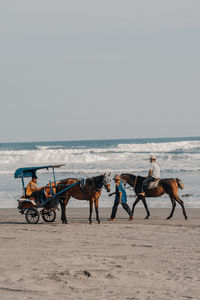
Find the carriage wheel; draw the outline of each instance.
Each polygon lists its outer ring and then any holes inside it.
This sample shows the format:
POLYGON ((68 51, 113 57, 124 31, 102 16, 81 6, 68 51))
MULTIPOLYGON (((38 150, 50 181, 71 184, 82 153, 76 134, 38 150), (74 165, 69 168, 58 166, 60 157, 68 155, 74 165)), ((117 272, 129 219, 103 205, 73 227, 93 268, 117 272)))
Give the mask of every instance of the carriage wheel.
POLYGON ((42 211, 42 217, 45 222, 54 222, 56 218, 56 212, 53 210, 51 210, 46 212, 42 211))
POLYGON ((27 209, 25 216, 27 223, 31 224, 35 224, 38 223, 39 219, 39 213, 37 209, 32 207, 32 208, 27 209))

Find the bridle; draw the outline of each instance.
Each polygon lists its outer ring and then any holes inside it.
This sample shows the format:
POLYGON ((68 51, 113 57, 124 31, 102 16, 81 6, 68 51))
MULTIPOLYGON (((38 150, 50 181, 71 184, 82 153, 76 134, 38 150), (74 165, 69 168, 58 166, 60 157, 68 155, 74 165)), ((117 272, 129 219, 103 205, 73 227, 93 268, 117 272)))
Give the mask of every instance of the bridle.
POLYGON ((96 182, 93 177, 92 179, 94 183, 94 186, 96 190, 96 191, 100 192, 104 186, 105 189, 108 184, 109 184, 110 180, 109 176, 104 175, 101 182, 96 182))
MULTIPOLYGON (((130 187, 128 189, 132 188, 135 189, 137 182, 137 176, 135 176, 133 187, 127 180, 126 178, 126 183, 128 183, 130 187)), ((134 176, 133 174, 132 176, 134 176)), ((122 179, 123 179, 123 178, 122 177, 122 179)))
POLYGON ((110 178, 108 178, 110 177, 105 175, 103 179, 103 185, 104 189, 106 186, 107 185, 111 182, 110 178))
POLYGON ((137 176, 135 176, 134 184, 133 188, 135 189, 137 182, 137 176))

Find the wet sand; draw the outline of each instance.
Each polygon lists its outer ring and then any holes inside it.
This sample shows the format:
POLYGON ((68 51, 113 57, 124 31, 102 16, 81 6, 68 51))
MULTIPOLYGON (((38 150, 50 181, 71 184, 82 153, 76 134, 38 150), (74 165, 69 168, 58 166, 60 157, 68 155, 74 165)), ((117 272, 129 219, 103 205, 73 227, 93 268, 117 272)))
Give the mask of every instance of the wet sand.
POLYGON ((200 299, 200 209, 187 209, 189 219, 185 221, 181 210, 177 208, 173 219, 169 220, 164 219, 170 214, 170 209, 151 209, 151 219, 144 221, 145 211, 141 208, 136 208, 134 221, 130 222, 125 212, 119 208, 117 219, 113 224, 106 221, 110 215, 111 208, 100 209, 101 224, 99 225, 94 221, 93 225, 88 225, 88 209, 69 208, 67 213, 70 224, 66 225, 61 224, 59 211, 55 223, 50 224, 44 223, 42 219, 35 225, 27 224, 24 216, 19 214, 16 209, 0 209, 0 299, 7 299, 84 299, 123 299, 147 299, 151 300, 160 299, 200 299))

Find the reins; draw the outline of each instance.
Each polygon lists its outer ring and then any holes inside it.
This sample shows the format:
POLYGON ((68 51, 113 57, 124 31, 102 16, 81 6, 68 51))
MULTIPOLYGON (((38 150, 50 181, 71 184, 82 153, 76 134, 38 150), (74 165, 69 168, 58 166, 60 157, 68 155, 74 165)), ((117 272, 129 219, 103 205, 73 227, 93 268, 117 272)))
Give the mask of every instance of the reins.
POLYGON ((135 176, 134 184, 132 186, 127 180, 127 184, 128 183, 130 187, 128 188, 125 189, 131 189, 131 188, 135 189, 137 182, 137 177, 139 176, 135 176))
POLYGON ((133 188, 135 189, 137 182, 137 176, 135 176, 135 179, 133 188))
MULTIPOLYGON (((105 186, 107 182, 107 180, 105 183, 105 178, 103 176, 98 176, 96 177, 88 178, 85 180, 79 179, 77 182, 77 185, 79 182, 81 189, 82 189, 84 194, 84 199, 86 196, 86 194, 85 187, 87 179, 89 179, 91 183, 90 184, 89 190, 91 191, 92 189, 96 191, 97 192, 101 192, 103 187, 107 188, 105 186), (102 180, 101 178, 102 177, 102 180)), ((69 184, 67 185, 61 181, 59 184, 60 187, 66 187, 71 185, 69 184)))

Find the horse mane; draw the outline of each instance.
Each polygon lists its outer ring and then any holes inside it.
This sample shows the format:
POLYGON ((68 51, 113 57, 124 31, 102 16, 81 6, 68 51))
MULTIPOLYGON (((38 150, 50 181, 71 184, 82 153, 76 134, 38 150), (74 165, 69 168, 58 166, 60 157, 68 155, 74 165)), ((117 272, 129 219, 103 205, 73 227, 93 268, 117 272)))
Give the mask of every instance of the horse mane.
POLYGON ((138 191, 139 187, 140 189, 141 184, 145 178, 146 177, 138 176, 128 173, 125 173, 120 175, 123 176, 123 175, 127 176, 127 183, 135 189, 135 191, 138 191), (134 187, 135 179, 137 176, 136 186, 134 187))
POLYGON ((125 175, 131 177, 129 178, 134 179, 136 175, 135 175, 128 173, 125 173, 121 174, 121 176, 125 175))
POLYGON ((95 176, 87 178, 86 180, 96 182, 103 181, 103 179, 104 175, 97 175, 99 176, 95 176))
POLYGON ((99 176, 94 176, 90 178, 87 178, 86 181, 92 183, 90 184, 94 184, 96 186, 94 187, 101 188, 103 187, 103 181, 104 175, 97 175, 99 176))

